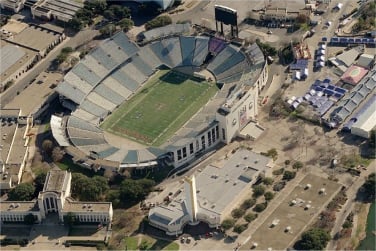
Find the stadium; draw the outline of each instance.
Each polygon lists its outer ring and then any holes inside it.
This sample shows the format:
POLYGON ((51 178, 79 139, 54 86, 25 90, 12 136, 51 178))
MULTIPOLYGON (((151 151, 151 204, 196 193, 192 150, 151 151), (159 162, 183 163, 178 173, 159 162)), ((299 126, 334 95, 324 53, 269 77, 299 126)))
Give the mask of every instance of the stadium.
POLYGON ((163 163, 177 168, 188 164, 214 149, 219 143, 228 144, 251 121, 257 123, 257 106, 258 94, 265 85, 268 77, 267 66, 264 56, 256 43, 246 47, 206 34, 191 36, 177 34, 157 39, 141 47, 133 43, 124 33, 120 32, 105 40, 88 54, 66 74, 63 80, 56 89, 62 105, 71 111, 70 115, 60 116, 53 115, 51 119, 51 127, 54 138, 72 156, 74 161, 89 168, 110 168, 119 171, 129 168, 141 168, 158 166, 163 163))

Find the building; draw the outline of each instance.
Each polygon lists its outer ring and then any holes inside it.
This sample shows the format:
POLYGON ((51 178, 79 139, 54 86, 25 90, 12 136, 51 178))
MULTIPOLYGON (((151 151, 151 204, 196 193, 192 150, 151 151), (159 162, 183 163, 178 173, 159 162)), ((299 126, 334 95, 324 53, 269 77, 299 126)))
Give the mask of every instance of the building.
POLYGON ((233 155, 228 158, 224 158, 207 166, 203 170, 199 170, 199 175, 184 178, 184 184, 181 188, 177 188, 177 191, 181 191, 178 195, 162 205, 152 208, 149 212, 149 221, 150 225, 163 230, 169 235, 174 235, 181 234, 186 224, 194 225, 200 222, 205 222, 211 227, 218 227, 221 223, 231 212, 235 208, 245 199, 245 195, 249 193, 252 185, 257 181, 260 176, 271 176, 271 159, 262 155, 243 149, 239 149, 233 155))
POLYGON ((343 83, 349 84, 353 86, 358 84, 368 72, 368 70, 360 66, 354 65, 352 65, 352 66, 348 68, 346 72, 342 75, 341 79, 343 83))
POLYGON ((38 18, 48 20, 57 20, 65 22, 69 21, 75 16, 76 12, 84 7, 83 1, 69 0, 40 0, 31 7, 31 11, 33 18, 38 18))
POLYGON ((10 10, 16 13, 17 13, 24 8, 24 3, 25 5, 26 0, 0 0, 0 7, 3 9, 10 10))
POLYGON ((359 136, 365 138, 370 138, 371 134, 371 131, 376 129, 376 94, 373 94, 373 96, 371 100, 365 104, 365 106, 361 113, 357 117, 356 122, 352 125, 351 130, 351 134, 359 136))
POLYGON ((43 221, 49 213, 57 213, 61 222, 64 222, 64 217, 69 213, 74 215, 79 222, 89 222, 105 224, 111 223, 113 215, 112 202, 83 202, 75 201, 70 197, 71 193, 71 173, 58 169, 53 169, 48 172, 43 189, 39 194, 37 200, 27 202, 21 201, 3 201, 0 204, 0 218, 1 222, 16 222, 23 221, 25 217, 30 214, 34 215, 37 223, 43 221))
POLYGON ((362 54, 359 58, 357 62, 357 66, 358 65, 367 69, 371 69, 373 66, 375 62, 375 56, 370 54, 362 54))
POLYGON ((0 190, 7 190, 16 186, 20 183, 23 171, 25 167, 29 151, 27 144, 28 140, 27 134, 32 122, 28 118, 20 116, 21 112, 21 109, 2 109, 0 112, 1 129, 0 150, 0 190))
POLYGON ((259 12, 260 19, 262 20, 274 22, 281 22, 294 21, 300 15, 304 15, 310 18, 312 12, 311 3, 306 4, 304 1, 298 2, 300 1, 287 1, 281 2, 277 1, 273 2, 269 1, 268 5, 266 5, 264 9, 259 12))

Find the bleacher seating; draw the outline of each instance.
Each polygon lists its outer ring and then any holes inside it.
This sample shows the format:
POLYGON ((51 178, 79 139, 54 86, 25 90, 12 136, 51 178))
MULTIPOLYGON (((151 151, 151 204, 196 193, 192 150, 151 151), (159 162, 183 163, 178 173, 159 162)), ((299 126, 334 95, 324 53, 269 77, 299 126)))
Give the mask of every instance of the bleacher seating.
POLYGON ((222 51, 226 46, 226 42, 220 38, 212 37, 209 42, 209 52, 214 53, 212 54, 216 55, 222 51))
POLYGON ((132 63, 139 71, 143 73, 143 75, 148 76, 152 75, 154 73, 154 69, 149 66, 139 55, 134 55, 132 58, 132 63))
POLYGON ((168 52, 169 53, 167 49, 163 47, 163 45, 160 41, 150 44, 149 46, 154 54, 157 56, 162 63, 171 68, 172 68, 172 64, 173 64, 171 60, 168 56, 168 52))
POLYGON ((94 102, 98 105, 109 111, 112 111, 116 108, 116 104, 112 103, 112 101, 108 100, 95 92, 91 92, 87 97, 88 100, 92 102, 94 102))
POLYGON ((90 69, 86 67, 83 63, 80 62, 74 67, 73 68, 71 71, 88 83, 93 86, 95 86, 101 79, 100 77, 96 75, 93 71, 95 69, 90 69))
POLYGON ((105 144, 107 142, 103 139, 97 138, 73 138, 71 137, 70 139, 75 146, 95 145, 101 144, 105 144))
POLYGON ((111 77, 106 78, 103 82, 104 85, 116 92, 120 95, 124 97, 125 99, 129 97, 132 93, 129 89, 126 88, 117 81, 117 80, 110 76, 111 77))
POLYGON ((81 103, 80 108, 96 116, 100 117, 104 117, 108 114, 108 110, 105 109, 88 100, 85 100, 81 103))
POLYGON ((108 41, 103 44, 102 44, 101 48, 105 51, 105 53, 115 60, 116 62, 121 63, 125 61, 125 60, 129 58, 129 55, 123 51, 123 49, 113 41, 108 41))
POLYGON ((125 73, 119 69, 120 70, 115 71, 112 75, 113 78, 115 79, 126 88, 133 92, 134 91, 139 87, 139 84, 129 76, 125 73))
POLYGON ((222 72, 217 75, 216 74, 217 80, 218 80, 222 79, 227 78, 237 73, 242 72, 248 67, 248 63, 246 59, 244 57, 244 60, 243 60, 237 64, 233 66, 232 67, 227 69, 227 70, 222 72))
POLYGON ((138 84, 139 87, 147 78, 147 76, 145 75, 140 71, 136 68, 132 62, 130 62, 128 63, 123 65, 121 69, 120 70, 125 74, 128 76, 131 76, 138 84))
POLYGON ((181 52, 180 44, 180 40, 178 37, 175 37, 171 38, 162 40, 162 44, 165 50, 168 52, 167 55, 170 59, 172 63, 171 66, 171 67, 175 67, 181 64, 182 59, 181 52))
POLYGON ((238 64, 242 62, 245 58, 243 54, 240 52, 238 52, 234 54, 229 58, 224 60, 225 61, 213 70, 213 73, 214 71, 215 75, 219 75, 219 74, 224 72, 231 68, 233 66, 238 66, 238 64))
POLYGON ((208 66, 207 69, 214 73, 214 75, 216 75, 221 72, 215 71, 217 67, 226 62, 230 61, 231 57, 237 52, 236 49, 230 46, 228 46, 220 52, 208 66))
POLYGON ((92 139, 104 139, 103 134, 104 133, 98 133, 86 130, 84 130, 77 128, 72 127, 68 127, 67 129, 68 131, 69 137, 74 138, 92 139))
POLYGON ((95 92, 106 99, 117 105, 120 105, 125 99, 124 97, 120 95, 116 92, 102 84, 100 84, 94 89, 94 93, 95 92))
POLYGON ((61 95, 69 99, 77 104, 80 104, 85 97, 87 95, 84 93, 76 87, 69 83, 64 81, 58 85, 56 91, 61 95))
POLYGON ((192 65, 193 57, 194 57, 195 43, 195 37, 187 37, 181 36, 180 39, 181 50, 182 58, 182 65, 184 66, 188 66, 192 65))
POLYGON ((65 75, 64 80, 73 86, 77 87, 80 90, 86 94, 93 90, 93 86, 88 83, 78 76, 71 71, 65 75))
POLYGON ((112 39, 116 44, 116 45, 120 46, 125 53, 130 57, 136 53, 139 49, 136 45, 129 40, 129 39, 124 33, 120 32, 118 33, 112 37, 112 39))
POLYGON ((97 74, 101 79, 105 77, 109 72, 109 70, 105 68, 102 64, 90 55, 86 55, 84 59, 80 61, 88 68, 91 69, 95 69, 96 76, 97 74))
POLYGON ((195 49, 193 61, 192 65, 197 66, 201 66, 203 63, 208 53, 208 48, 209 38, 205 37, 196 37, 195 49))
POLYGON ((119 148, 113 147, 112 146, 102 151, 98 152, 99 157, 101 158, 105 158, 112 155, 113 154, 119 150, 119 148))
POLYGON ((100 47, 99 47, 96 49, 91 53, 89 54, 92 56, 105 67, 110 70, 114 69, 116 66, 120 64, 120 62, 116 62, 113 58, 109 57, 107 53, 100 47))
POLYGON ((92 114, 80 108, 77 108, 72 114, 73 116, 81 118, 87 122, 95 125, 96 124, 99 122, 99 117, 92 114))
POLYGON ((144 46, 143 49, 138 52, 138 54, 144 62, 148 64, 152 69, 154 69, 160 66, 162 63, 158 57, 154 54, 149 46, 144 46))

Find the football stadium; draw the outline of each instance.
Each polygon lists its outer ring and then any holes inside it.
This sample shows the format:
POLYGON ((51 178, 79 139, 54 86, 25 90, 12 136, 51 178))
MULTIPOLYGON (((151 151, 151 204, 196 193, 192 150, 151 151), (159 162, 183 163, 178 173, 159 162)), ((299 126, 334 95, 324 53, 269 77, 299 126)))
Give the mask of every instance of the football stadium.
POLYGON ((257 101, 260 90, 265 86, 268 76, 266 61, 259 47, 255 44, 244 46, 204 33, 194 36, 178 34, 159 37, 141 47, 129 39, 122 31, 103 41, 70 70, 56 89, 62 105, 71 111, 68 115, 60 116, 54 115, 51 119, 51 127, 53 135, 59 145, 65 148, 75 162, 90 168, 111 168, 118 171, 130 167, 141 168, 158 166, 161 164, 172 165, 176 168, 187 164, 213 150, 219 143, 228 144, 234 137, 239 136, 240 131, 251 122, 257 123, 257 101))

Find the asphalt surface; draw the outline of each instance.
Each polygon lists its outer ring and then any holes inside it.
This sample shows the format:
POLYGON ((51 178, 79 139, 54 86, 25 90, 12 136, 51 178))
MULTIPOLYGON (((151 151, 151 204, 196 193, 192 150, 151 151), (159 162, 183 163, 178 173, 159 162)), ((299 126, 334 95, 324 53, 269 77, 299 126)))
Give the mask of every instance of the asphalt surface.
POLYGON ((45 58, 40 61, 28 72, 18 81, 12 86, 3 93, 0 94, 0 108, 4 108, 4 106, 12 100, 17 94, 17 92, 21 92, 28 85, 41 73, 46 70, 47 70, 50 65, 60 52, 63 47, 69 47, 76 48, 81 45, 92 40, 95 36, 100 33, 96 30, 87 29, 79 32, 73 37, 69 37, 51 51, 45 58))

